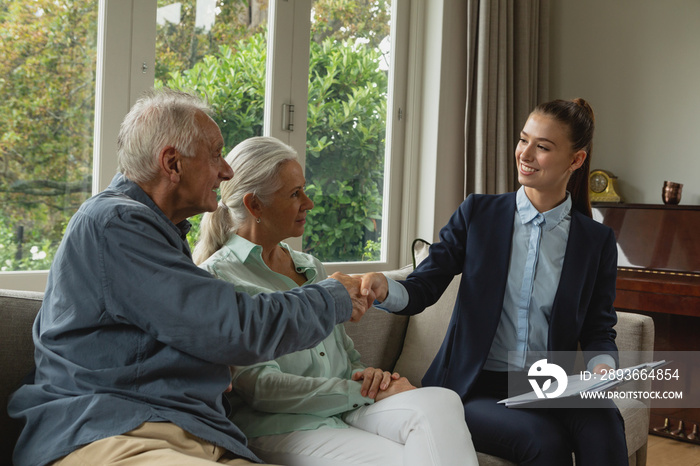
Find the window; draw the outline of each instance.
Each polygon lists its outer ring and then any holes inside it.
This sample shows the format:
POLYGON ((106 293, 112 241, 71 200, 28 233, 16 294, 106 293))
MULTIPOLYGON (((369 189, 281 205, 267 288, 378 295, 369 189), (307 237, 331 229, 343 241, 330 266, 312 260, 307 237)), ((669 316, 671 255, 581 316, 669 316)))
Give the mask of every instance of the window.
POLYGON ((0 27, 2 58, 0 62, 0 246, 0 271, 43 270, 49 267, 68 220, 92 191, 92 160, 96 45, 97 39, 97 4, 89 0, 64 1, 42 0, 30 1, 12 0, 0 6, 0 27))
POLYGON ((391 49, 391 2, 387 0, 368 2, 345 2, 340 9, 337 4, 316 0, 312 5, 309 80, 306 134, 306 160, 307 192, 317 205, 308 214, 303 249, 326 261, 341 262, 368 260, 379 261, 382 257, 381 239, 384 189, 385 149, 389 66, 391 49))
POLYGON ((402 165, 403 121, 400 116, 406 100, 407 37, 410 2, 370 1, 315 1, 301 2, 273 2, 270 21, 274 26, 270 39, 270 54, 276 54, 268 68, 268 103, 271 109, 266 115, 266 132, 289 143, 305 158, 308 192, 317 206, 310 212, 303 241, 289 240, 294 247, 314 254, 326 263, 329 271, 379 270, 398 265, 398 240, 391 244, 381 238, 399 238, 399 226, 402 165), (293 131, 288 130, 286 123, 293 120, 293 131), (287 112, 290 105, 294 107, 293 117, 287 112), (373 264, 356 264, 370 259, 373 264), (294 25, 293 31, 288 31, 290 22, 294 25), (278 69, 288 58, 289 64, 278 69), (308 42, 299 39, 308 36, 308 42))
MULTIPOLYGON (((35 206, 43 208, 42 219, 51 230, 37 236, 55 250, 66 223, 79 204, 92 193, 106 189, 116 170, 114 147, 120 122, 142 91, 155 84, 198 88, 215 104, 216 118, 226 138, 227 150, 246 137, 261 134, 274 136, 292 145, 306 162, 309 190, 316 198, 318 218, 303 240, 290 239, 292 246, 310 251, 325 261, 341 261, 350 273, 353 262, 370 259, 378 270, 398 264, 397 255, 382 238, 397 235, 399 208, 388 201, 400 191, 401 161, 397 154, 403 139, 399 108, 405 100, 404 86, 392 76, 405 78, 406 72, 396 72, 397 63, 406 63, 405 52, 386 44, 408 44, 407 40, 396 41, 398 25, 406 32, 408 2, 371 1, 285 0, 234 2, 215 0, 99 0, 39 0, 32 2, 15 0, 0 7, 4 53, 11 58, 23 51, 36 83, 59 90, 69 112, 60 115, 48 108, 46 91, 27 99, 70 128, 71 148, 60 148, 55 139, 39 147, 37 138, 6 126, 17 123, 16 113, 2 112, 3 131, 0 187, 3 199, 15 198, 14 211, 4 210, 0 243, 16 236, 16 226, 3 227, 25 216, 29 195, 8 192, 13 180, 5 174, 22 172, 29 181, 44 180, 66 201, 60 205, 44 193, 35 206), (322 217, 337 207, 326 203, 326 195, 339 204, 360 202, 350 222, 361 232, 353 242, 354 251, 325 252, 317 239, 338 227, 322 217), (5 40, 36 22, 63 15, 70 20, 47 27, 34 26, 61 44, 75 46, 74 51, 53 54, 54 61, 42 61, 31 49, 18 47, 16 41, 5 40), (7 147, 12 138, 28 140, 32 162, 24 165, 7 147), (344 90, 326 87, 333 73, 340 72, 336 79, 345 81, 351 74, 366 81, 344 90), (346 157, 352 162, 331 173, 325 161, 346 157), (236 66, 237 76, 226 82, 222 70, 236 66), (325 138, 318 126, 327 127, 337 125, 325 138), (374 23, 366 19, 368 10, 377 16, 374 23), (330 90, 342 98, 322 94, 330 90)), ((3 287, 43 290, 46 278, 45 272, 2 273, 3 287)), ((13 72, 7 59, 0 66, 1 92, 10 93, 7 81, 13 72)), ((33 255, 47 266, 52 253, 33 255)), ((5 98, 2 103, 8 108, 12 99, 5 98)), ((42 123, 38 129, 49 131, 48 125, 42 123)), ((24 240, 30 236, 25 226, 24 240)), ((337 262, 329 270, 342 266, 337 262)))

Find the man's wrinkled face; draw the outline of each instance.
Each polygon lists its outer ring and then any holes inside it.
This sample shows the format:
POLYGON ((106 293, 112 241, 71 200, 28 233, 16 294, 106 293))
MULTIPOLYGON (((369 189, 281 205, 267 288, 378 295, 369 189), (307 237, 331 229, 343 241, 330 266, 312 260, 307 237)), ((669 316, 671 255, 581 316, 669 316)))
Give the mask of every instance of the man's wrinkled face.
POLYGON ((178 198, 179 210, 186 213, 186 218, 206 211, 210 212, 216 209, 218 200, 216 191, 222 181, 231 179, 234 172, 222 156, 223 145, 224 141, 220 131, 215 122, 203 112, 197 115, 197 121, 201 129, 202 136, 195 146, 195 153, 190 157, 182 157, 182 171, 180 185, 178 189, 178 198))

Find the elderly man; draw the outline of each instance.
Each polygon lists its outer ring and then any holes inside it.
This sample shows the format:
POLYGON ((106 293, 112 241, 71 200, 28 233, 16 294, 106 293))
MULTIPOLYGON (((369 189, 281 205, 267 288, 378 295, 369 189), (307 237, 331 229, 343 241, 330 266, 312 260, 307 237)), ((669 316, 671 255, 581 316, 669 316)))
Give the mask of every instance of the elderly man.
POLYGON ((33 383, 22 386, 11 398, 7 411, 25 424, 14 453, 15 464, 204 464, 243 464, 260 461, 247 448, 244 435, 227 417, 223 393, 230 383, 230 365, 247 365, 317 345, 342 321, 360 319, 374 295, 361 296, 358 279, 337 274, 322 283, 287 292, 250 296, 236 292, 233 285, 214 278, 193 264, 186 238, 190 216, 217 208, 217 186, 234 175, 222 156, 223 138, 206 105, 191 95, 169 90, 153 91, 139 100, 123 120, 118 140, 119 172, 105 191, 86 201, 70 221, 50 271, 44 301, 33 328, 36 368, 33 383))

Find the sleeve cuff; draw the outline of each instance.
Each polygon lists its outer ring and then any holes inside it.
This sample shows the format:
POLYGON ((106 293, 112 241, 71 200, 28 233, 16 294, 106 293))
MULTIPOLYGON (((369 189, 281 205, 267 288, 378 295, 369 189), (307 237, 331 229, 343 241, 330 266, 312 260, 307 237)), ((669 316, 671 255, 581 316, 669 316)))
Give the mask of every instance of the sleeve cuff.
POLYGON ((329 278, 316 283, 329 293, 332 300, 335 306, 336 313, 336 325, 348 321, 352 315, 352 302, 346 288, 337 280, 329 278))
POLYGON ((593 372, 593 368, 599 364, 606 364, 614 369, 617 369, 615 361, 613 357, 607 354, 601 354, 591 358, 587 365, 588 372, 593 372))
POLYGON ((404 286, 398 282, 392 279, 387 277, 388 289, 387 298, 382 302, 375 301, 374 305, 378 308, 390 313, 402 311, 408 304, 409 300, 408 294, 404 286))
POLYGON ((349 394, 348 403, 349 401, 348 407, 348 411, 354 410, 363 406, 368 406, 375 403, 375 399, 361 396, 359 386, 357 390, 351 390, 349 394))

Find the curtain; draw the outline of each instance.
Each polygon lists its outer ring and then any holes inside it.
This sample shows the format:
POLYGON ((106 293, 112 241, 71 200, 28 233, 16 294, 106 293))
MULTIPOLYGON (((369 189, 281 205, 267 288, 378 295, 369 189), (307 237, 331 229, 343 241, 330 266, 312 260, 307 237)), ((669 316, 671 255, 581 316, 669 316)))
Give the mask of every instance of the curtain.
POLYGON ((549 9, 548 0, 468 0, 467 21, 467 65, 465 127, 465 197, 471 193, 501 193, 515 190, 518 186, 514 160, 514 151, 517 138, 531 110, 539 103, 547 100, 548 93, 549 53, 549 9))

